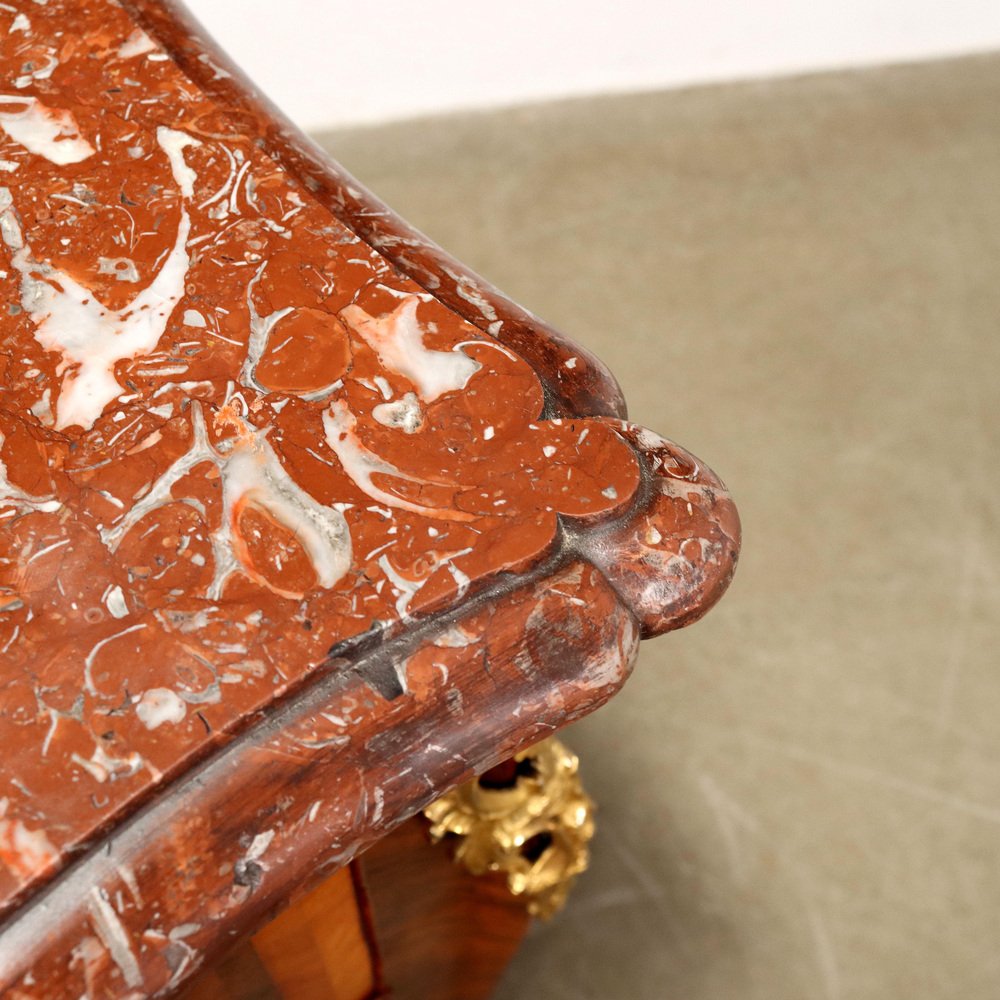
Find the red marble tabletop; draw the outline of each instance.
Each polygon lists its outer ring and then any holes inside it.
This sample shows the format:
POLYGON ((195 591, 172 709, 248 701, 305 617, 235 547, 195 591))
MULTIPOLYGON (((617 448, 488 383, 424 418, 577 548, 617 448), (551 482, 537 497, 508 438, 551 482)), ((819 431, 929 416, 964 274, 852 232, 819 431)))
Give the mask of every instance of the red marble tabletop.
MULTIPOLYGON (((154 18, 108 0, 53 0, 0 8, 3 91, 0 101, 0 681, 0 913, 12 912, 85 849, 238 730, 330 669, 331 655, 355 637, 386 639, 472 597, 498 575, 525 573, 555 551, 564 533, 610 522, 637 503, 650 455, 657 455, 675 531, 639 515, 632 528, 666 565, 712 576, 713 600, 731 571, 738 529, 720 483, 681 450, 598 412, 582 417, 553 404, 547 379, 504 337, 496 305, 471 282, 456 277, 450 301, 337 211, 303 170, 292 169, 209 85, 232 75, 204 49, 200 79, 156 31, 154 18)), ((89 909, 98 947, 110 951, 127 986, 137 977, 116 936, 122 904, 102 895, 89 909)), ((295 737, 306 750, 350 740, 350 721, 328 712, 295 737)), ((568 381, 594 361, 561 347, 557 364, 568 381)), ((472 638, 455 631, 439 648, 462 649, 472 638)), ((395 670, 400 691, 412 683, 405 664, 395 670)))

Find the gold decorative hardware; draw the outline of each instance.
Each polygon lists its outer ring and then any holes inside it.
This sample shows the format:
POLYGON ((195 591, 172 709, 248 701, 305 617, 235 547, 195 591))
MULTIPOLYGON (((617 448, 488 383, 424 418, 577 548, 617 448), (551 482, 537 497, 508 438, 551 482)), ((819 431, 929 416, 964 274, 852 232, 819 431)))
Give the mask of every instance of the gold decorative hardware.
POLYGON ((594 804, 583 790, 578 774, 578 758, 556 739, 552 738, 520 753, 509 762, 444 795, 423 811, 431 823, 431 838, 437 842, 449 835, 457 836, 454 857, 475 875, 491 871, 506 873, 508 887, 513 894, 526 897, 529 913, 547 919, 562 907, 574 880, 588 865, 588 844, 594 833, 594 804))

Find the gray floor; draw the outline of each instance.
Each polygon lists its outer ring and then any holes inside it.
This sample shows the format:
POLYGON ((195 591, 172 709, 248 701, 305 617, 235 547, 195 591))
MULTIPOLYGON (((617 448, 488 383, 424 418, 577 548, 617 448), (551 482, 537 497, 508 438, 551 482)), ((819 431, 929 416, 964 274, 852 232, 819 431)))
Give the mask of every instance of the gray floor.
POLYGON ((621 377, 635 419, 689 446, 724 475, 742 508, 746 539, 742 563, 729 595, 706 622, 646 645, 634 678, 618 700, 568 733, 602 813, 591 866, 563 915, 535 931, 507 976, 499 997, 621 1000, 899 1000, 1000 998, 1000 462, 1000 57, 876 71, 561 104, 378 128, 326 137, 329 148, 396 209, 520 301, 598 351, 621 377))

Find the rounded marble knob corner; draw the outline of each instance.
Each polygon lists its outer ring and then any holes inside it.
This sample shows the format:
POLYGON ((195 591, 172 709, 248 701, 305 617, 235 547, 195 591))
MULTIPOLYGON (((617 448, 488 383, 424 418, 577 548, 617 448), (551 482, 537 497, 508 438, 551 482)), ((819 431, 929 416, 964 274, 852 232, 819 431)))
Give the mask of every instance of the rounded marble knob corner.
POLYGON ((625 421, 606 419, 634 450, 642 467, 642 482, 629 511, 581 536, 578 543, 583 555, 601 570, 638 621, 644 639, 692 624, 709 611, 725 593, 735 571, 742 539, 739 513, 724 483, 707 465, 678 445, 645 428, 625 421))

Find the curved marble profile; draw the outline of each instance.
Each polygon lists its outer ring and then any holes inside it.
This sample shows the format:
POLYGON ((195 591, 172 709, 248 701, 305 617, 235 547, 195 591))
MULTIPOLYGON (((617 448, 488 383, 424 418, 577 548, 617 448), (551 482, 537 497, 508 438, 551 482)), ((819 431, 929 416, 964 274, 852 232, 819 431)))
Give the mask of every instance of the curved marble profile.
POLYGON ((599 525, 579 537, 577 550, 603 571, 640 623, 644 639, 692 624, 709 611, 723 595, 733 575, 739 551, 741 532, 737 511, 722 481, 703 463, 680 446, 647 429, 624 421, 607 421, 637 451, 643 471, 643 481, 637 493, 635 507, 623 516, 602 518, 599 525))
POLYGON ((639 638, 692 622, 722 594, 734 567, 740 533, 734 507, 717 477, 680 449, 626 422, 618 385, 598 361, 543 325, 404 225, 279 118, 172 3, 52 0, 19 14, 0 5, 0 61, 11 88, 0 97, 0 270, 5 271, 0 370, 0 919, 0 984, 33 998, 73 991, 105 996, 171 992, 203 961, 288 898, 461 779, 599 706, 627 677, 639 638))

